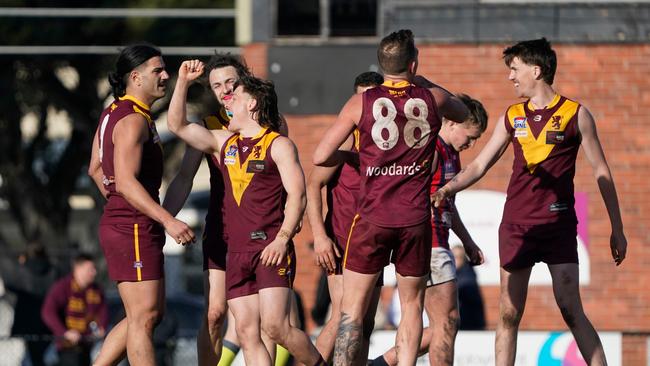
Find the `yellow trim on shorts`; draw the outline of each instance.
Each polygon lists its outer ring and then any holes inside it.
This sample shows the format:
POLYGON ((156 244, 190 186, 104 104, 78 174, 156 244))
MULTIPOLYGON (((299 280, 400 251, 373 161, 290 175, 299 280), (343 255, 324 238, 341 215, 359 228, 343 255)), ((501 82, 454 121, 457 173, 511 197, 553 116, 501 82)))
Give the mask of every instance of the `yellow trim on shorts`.
POLYGON ((134 224, 134 235, 135 263, 137 275, 137 281, 142 281, 142 276, 140 262, 139 241, 139 240, 138 223, 134 224))
POLYGON ((349 246, 352 234, 354 228, 358 218, 360 217, 359 214, 356 214, 353 219, 346 244, 346 247, 342 267, 345 268, 346 266, 348 251, 349 246))

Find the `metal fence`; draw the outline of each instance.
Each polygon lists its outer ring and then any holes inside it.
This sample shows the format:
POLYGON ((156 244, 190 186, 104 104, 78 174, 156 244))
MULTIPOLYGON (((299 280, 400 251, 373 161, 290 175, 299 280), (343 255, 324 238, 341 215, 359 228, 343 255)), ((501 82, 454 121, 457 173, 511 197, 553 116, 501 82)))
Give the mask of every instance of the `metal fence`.
POLYGON ((379 36, 398 29, 409 28, 419 39, 435 42, 501 42, 542 37, 546 37, 555 42, 593 43, 612 42, 650 42, 650 3, 495 3, 433 3, 429 1, 405 0, 381 0, 377 27, 379 36))

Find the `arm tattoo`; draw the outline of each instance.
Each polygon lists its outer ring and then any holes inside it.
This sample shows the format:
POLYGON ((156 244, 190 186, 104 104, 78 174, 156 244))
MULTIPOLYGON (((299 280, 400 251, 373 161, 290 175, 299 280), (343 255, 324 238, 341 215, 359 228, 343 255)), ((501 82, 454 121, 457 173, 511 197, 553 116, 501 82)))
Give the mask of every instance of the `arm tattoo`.
POLYGON ((361 349, 363 332, 361 324, 356 324, 352 322, 349 315, 345 313, 342 313, 335 343, 334 358, 334 366, 344 366, 353 365, 361 349))

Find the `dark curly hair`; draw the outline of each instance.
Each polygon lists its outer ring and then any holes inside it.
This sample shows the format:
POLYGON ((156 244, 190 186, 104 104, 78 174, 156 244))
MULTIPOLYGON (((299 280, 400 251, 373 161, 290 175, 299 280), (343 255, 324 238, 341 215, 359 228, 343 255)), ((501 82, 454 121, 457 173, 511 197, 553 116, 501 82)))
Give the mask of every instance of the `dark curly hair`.
POLYGON ((541 78, 549 85, 553 84, 557 66, 557 60, 555 51, 551 47, 551 43, 544 38, 539 39, 522 41, 510 47, 506 48, 503 52, 503 59, 508 67, 516 56, 524 63, 528 65, 538 66, 541 70, 541 78))
POLYGON ((140 44, 130 45, 122 49, 115 64, 115 71, 109 73, 108 79, 112 89, 112 94, 116 99, 126 94, 127 82, 130 72, 153 57, 162 55, 160 49, 153 45, 144 43, 140 44))
POLYGON ((260 126, 268 128, 278 133, 281 123, 281 119, 277 104, 278 101, 273 82, 260 79, 251 75, 244 75, 234 84, 234 89, 241 86, 245 92, 251 95, 256 101, 256 105, 253 110, 256 119, 260 126))
POLYGON ((230 66, 234 67, 236 69, 238 77, 248 76, 252 75, 245 62, 240 56, 227 53, 215 53, 208 61, 205 66, 203 76, 206 80, 212 70, 230 66))

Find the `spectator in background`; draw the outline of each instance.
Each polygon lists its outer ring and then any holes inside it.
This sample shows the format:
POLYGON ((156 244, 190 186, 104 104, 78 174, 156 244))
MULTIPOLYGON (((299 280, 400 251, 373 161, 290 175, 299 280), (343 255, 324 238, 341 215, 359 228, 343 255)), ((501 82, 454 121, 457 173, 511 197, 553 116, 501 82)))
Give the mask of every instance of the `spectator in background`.
POLYGON ((79 253, 72 261, 72 273, 58 280, 50 289, 41 310, 41 316, 44 322, 57 338, 56 344, 59 357, 59 364, 67 366, 82 365, 91 365, 90 354, 94 341, 103 336, 108 325, 108 313, 104 295, 102 289, 94 282, 97 273, 93 257, 87 254, 79 253))
POLYGON ((460 319, 459 330, 484 330, 486 325, 483 299, 479 287, 476 274, 472 266, 468 264, 465 251, 462 245, 456 245, 452 247, 456 266, 456 276, 460 319))
POLYGON ((49 344, 48 336, 50 332, 39 316, 33 316, 39 313, 47 290, 56 279, 59 274, 50 261, 44 246, 39 243, 29 243, 24 253, 19 256, 17 261, 12 258, 0 258, 0 274, 4 281, 6 289, 16 295, 14 319, 11 331, 12 337, 20 337, 25 339, 29 358, 32 366, 44 366, 43 355, 49 344))

